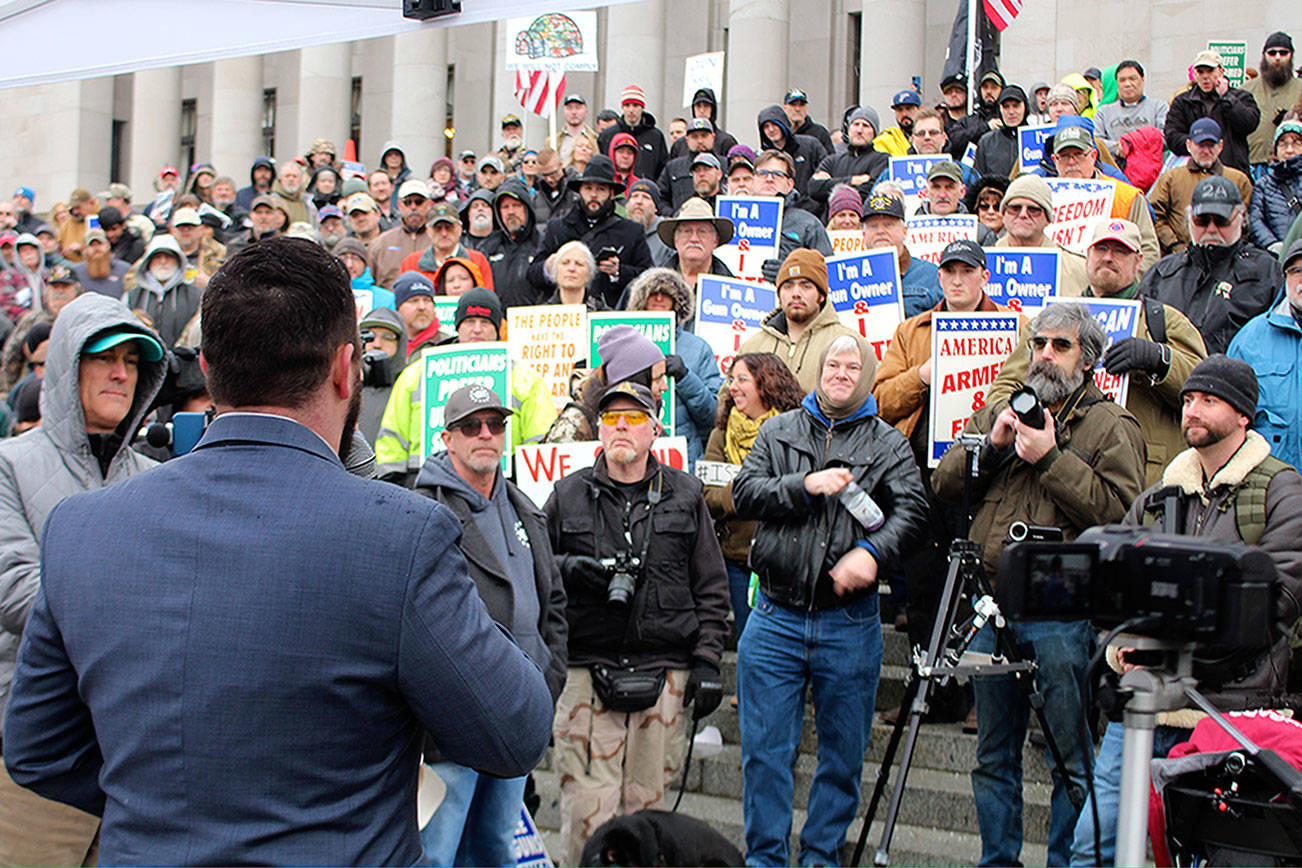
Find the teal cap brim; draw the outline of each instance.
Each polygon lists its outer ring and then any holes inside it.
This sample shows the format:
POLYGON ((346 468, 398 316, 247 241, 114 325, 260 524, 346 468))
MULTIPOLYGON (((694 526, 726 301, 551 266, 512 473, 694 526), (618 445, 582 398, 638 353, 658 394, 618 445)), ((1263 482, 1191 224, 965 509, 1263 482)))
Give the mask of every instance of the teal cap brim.
POLYGON ((161 361, 164 356, 164 348, 157 338, 145 332, 116 328, 98 334, 90 339, 83 347, 82 354, 92 354, 105 351, 127 341, 137 341, 142 360, 153 363, 161 361))

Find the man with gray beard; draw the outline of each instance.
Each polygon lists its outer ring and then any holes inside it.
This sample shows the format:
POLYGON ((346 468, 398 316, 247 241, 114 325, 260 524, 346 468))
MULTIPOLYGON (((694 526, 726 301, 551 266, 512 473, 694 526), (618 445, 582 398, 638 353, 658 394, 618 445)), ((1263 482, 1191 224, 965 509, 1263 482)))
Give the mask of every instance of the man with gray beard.
MULTIPOLYGON (((1059 527, 1065 540, 1074 540, 1085 528, 1119 521, 1144 486, 1146 447, 1139 423, 1128 411, 1103 396, 1091 375, 1104 350, 1105 333, 1083 304, 1061 303, 1047 306, 1030 324, 1031 364, 1025 382, 1039 398, 1043 424, 1015 413, 1004 400, 981 408, 968 420, 964 433, 986 436, 971 494, 979 505, 968 536, 981 545, 983 564, 992 581, 1012 522, 1059 527)), ((1068 791, 1083 788, 1093 749, 1082 725, 1088 711, 1083 689, 1094 637, 1088 620, 1065 622, 1011 622, 1009 626, 1021 653, 1037 662, 1036 689, 1042 694, 1047 724, 1063 756, 1066 770, 1054 769, 1047 865, 1067 865, 1078 809, 1068 791)), ((981 865, 1017 865, 1022 843, 1021 753, 1028 721, 1028 699, 1012 674, 973 679, 978 717, 977 768, 971 773, 982 843, 981 865)), ((963 447, 950 448, 931 476, 936 496, 955 504, 962 502, 966 466, 963 447)), ((988 624, 970 645, 974 652, 993 652, 994 636, 988 624)))

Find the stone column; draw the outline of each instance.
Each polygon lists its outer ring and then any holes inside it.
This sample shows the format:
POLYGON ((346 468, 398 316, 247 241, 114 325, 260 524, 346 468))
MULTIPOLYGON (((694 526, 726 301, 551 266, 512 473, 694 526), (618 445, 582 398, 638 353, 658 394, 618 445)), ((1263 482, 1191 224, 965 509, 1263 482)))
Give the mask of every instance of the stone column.
MULTIPOLYGON (((426 178, 432 161, 445 153, 445 141, 448 28, 426 28, 398 34, 393 39, 392 84, 392 120, 389 138, 397 140, 402 146, 415 177, 426 178)), ((366 142, 366 157, 378 161, 380 142, 366 142)))
POLYGON ((348 42, 339 44, 304 48, 299 51, 297 112, 294 121, 295 136, 288 151, 278 155, 278 161, 305 153, 316 138, 329 138, 341 153, 350 128, 351 79, 351 46, 348 42))
MULTIPOLYGON (((873 107, 879 112, 883 129, 896 125, 890 105, 893 94, 911 85, 912 75, 924 76, 924 91, 927 71, 924 67, 926 56, 926 0, 863 0, 861 46, 862 66, 865 72, 860 79, 859 104, 873 107), (874 75, 868 70, 889 70, 889 75, 874 75)), ((930 93, 923 93, 924 106, 935 99, 934 82, 930 93)))
POLYGON ((128 184, 132 188, 134 201, 139 208, 151 201, 154 195, 154 182, 163 165, 175 165, 184 177, 187 168, 177 164, 180 139, 181 67, 137 71, 132 77, 132 110, 129 133, 130 151, 128 184))
POLYGON ((595 122, 595 115, 602 107, 610 107, 619 112, 619 95, 626 85, 635 84, 643 88, 647 97, 647 109, 656 119, 657 125, 668 139, 668 119, 676 114, 681 94, 665 94, 664 89, 665 73, 664 66, 666 21, 664 0, 643 0, 643 2, 615 5, 608 8, 605 41, 605 62, 600 74, 602 80, 604 99, 600 105, 590 105, 590 123, 595 122))
POLYGON ((254 158, 265 153, 261 137, 263 80, 263 63, 261 55, 217 61, 212 64, 211 85, 206 97, 210 114, 210 141, 206 150, 201 149, 221 174, 231 175, 239 188, 247 184, 248 169, 254 158))
POLYGON ((788 85, 788 58, 790 5, 788 0, 730 0, 726 67, 727 119, 732 131, 743 141, 753 141, 756 137, 755 119, 764 107, 781 101, 788 85))

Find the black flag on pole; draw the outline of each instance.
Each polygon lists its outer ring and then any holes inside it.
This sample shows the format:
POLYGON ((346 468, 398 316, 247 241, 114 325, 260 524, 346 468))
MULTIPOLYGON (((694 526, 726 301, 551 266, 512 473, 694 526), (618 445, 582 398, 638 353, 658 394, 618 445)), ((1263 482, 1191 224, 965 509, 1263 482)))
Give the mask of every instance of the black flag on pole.
MULTIPOLYGON (((942 74, 942 80, 952 75, 962 75, 966 84, 966 59, 967 37, 968 0, 958 0, 958 6, 946 53, 946 57, 942 74)), ((998 69, 996 39, 995 32, 984 10, 984 3, 976 2, 977 14, 975 64, 978 80, 985 72, 998 69)))

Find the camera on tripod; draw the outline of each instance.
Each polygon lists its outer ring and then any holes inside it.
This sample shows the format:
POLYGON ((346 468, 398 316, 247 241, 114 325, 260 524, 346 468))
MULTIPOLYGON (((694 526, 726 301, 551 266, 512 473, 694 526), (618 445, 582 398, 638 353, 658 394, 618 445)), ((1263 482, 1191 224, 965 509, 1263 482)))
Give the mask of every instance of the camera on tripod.
POLYGON ((998 569, 996 598, 1005 617, 1016 620, 1091 620, 1097 627, 1110 628, 1130 623, 1130 632, 1171 642, 1196 643, 1201 649, 1259 650, 1273 641, 1276 569, 1268 554, 1242 544, 1213 543, 1186 536, 1155 533, 1146 528, 1112 525, 1088 529, 1074 542, 1018 542, 1005 549, 998 569))
POLYGON ((609 577, 607 587, 606 604, 616 608, 627 608, 630 604, 636 587, 636 577, 642 566, 641 558, 627 552, 623 552, 611 557, 603 558, 598 561, 606 571, 609 577))

